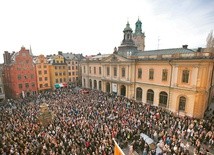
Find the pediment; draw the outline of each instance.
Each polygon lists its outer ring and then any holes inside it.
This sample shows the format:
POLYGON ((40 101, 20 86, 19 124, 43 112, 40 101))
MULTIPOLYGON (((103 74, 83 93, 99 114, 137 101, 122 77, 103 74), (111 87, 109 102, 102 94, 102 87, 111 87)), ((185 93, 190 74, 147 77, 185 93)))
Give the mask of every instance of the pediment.
POLYGON ((125 62, 130 61, 130 60, 124 57, 120 56, 116 54, 113 54, 109 56, 104 59, 103 62, 107 62, 111 63, 112 62, 117 62, 115 63, 120 62, 125 62))

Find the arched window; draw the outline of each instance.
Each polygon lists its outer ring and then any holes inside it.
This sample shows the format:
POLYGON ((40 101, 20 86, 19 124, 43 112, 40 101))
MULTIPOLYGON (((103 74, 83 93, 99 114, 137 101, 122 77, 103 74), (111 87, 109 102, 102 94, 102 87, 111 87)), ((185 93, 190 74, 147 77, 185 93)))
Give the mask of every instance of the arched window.
POLYGON ((102 90, 102 84, 100 80, 99 83, 99 90, 102 90))
POLYGON ((185 111, 186 102, 186 98, 183 96, 182 95, 179 99, 179 111, 185 111))
POLYGON ((110 83, 108 81, 106 84, 106 92, 109 92, 110 94, 110 83))
POLYGON ((147 91, 147 102, 151 104, 153 104, 154 100, 154 91, 150 89, 147 91))
POLYGON ((159 98, 159 106, 161 106, 166 107, 167 105, 168 94, 166 92, 162 91, 161 93, 160 91, 159 98))
POLYGON ((94 80, 94 89, 97 89, 97 82, 98 81, 94 80))
POLYGON ((89 79, 89 86, 92 90, 92 81, 93 80, 89 79))
POLYGON ((136 90, 136 100, 141 101, 142 101, 142 88, 138 87, 136 90))

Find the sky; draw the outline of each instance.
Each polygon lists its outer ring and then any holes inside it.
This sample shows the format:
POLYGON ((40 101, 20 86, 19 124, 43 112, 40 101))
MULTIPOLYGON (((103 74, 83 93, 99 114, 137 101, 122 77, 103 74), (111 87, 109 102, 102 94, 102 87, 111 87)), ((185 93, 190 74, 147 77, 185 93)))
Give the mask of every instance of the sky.
POLYGON ((135 24, 139 17, 142 23, 142 28, 145 35, 145 50, 149 50, 171 48, 178 48, 185 44, 190 48, 206 47, 206 39, 209 33, 214 27, 214 0, 186 0, 184 1, 178 0, 93 0, 0 0, 0 63, 3 63, 3 51, 18 52, 23 45, 27 49, 31 48, 34 55, 41 55, 56 54, 60 51, 64 52, 81 53, 84 55, 104 54, 109 54, 113 53, 114 48, 120 45, 123 38, 123 30, 125 27, 128 20, 134 32, 135 24))

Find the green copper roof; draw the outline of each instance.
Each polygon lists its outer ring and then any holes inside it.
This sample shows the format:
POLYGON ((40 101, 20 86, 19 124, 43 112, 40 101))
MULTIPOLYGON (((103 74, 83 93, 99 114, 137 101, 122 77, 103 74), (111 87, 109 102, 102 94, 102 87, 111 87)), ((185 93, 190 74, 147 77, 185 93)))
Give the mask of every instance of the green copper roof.
POLYGON ((123 32, 128 31, 132 31, 132 28, 131 30, 130 25, 128 21, 125 28, 123 31, 123 32))

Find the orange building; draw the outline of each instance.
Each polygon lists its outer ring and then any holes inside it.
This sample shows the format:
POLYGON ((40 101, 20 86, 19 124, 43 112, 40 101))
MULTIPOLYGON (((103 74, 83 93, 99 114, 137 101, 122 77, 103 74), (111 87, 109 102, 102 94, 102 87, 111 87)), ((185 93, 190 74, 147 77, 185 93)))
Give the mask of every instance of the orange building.
POLYGON ((37 83, 38 91, 40 92, 51 89, 50 76, 49 66, 50 66, 47 61, 47 60, 44 55, 41 55, 35 58, 36 69, 37 79, 37 83))

